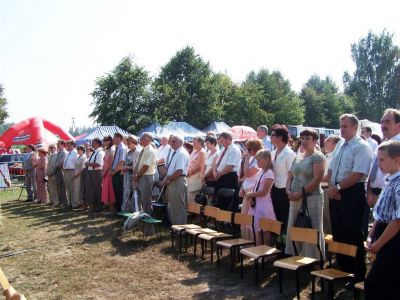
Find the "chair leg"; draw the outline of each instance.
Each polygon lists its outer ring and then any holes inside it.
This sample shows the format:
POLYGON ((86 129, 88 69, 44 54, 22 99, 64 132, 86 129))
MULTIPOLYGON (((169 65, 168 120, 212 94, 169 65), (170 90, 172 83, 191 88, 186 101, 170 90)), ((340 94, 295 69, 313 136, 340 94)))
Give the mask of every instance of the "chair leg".
POLYGON ((197 238, 195 235, 194 240, 194 256, 197 256, 197 252, 196 254, 197 250, 197 238))
POLYGON ((220 267, 220 247, 222 246, 216 245, 217 259, 217 266, 220 267))
POLYGON ((311 296, 312 300, 314 300, 315 292, 315 284, 316 276, 312 275, 312 294, 311 296))
POLYGON ((181 255, 182 249, 182 230, 180 230, 179 233, 179 252, 181 255))
POLYGON ((279 284, 279 288, 280 294, 282 294, 282 290, 283 290, 282 286, 283 276, 283 269, 281 268, 278 269, 279 284))
POLYGON ((324 279, 322 278, 320 278, 320 282, 321 290, 322 294, 324 291, 324 279))
POLYGON ((205 246, 205 242, 202 238, 201 243, 201 259, 204 260, 204 255, 206 244, 205 246))
POLYGON ((296 287, 297 299, 300 299, 300 293, 299 278, 299 273, 300 272, 296 271, 296 287))
POLYGON ((254 260, 255 272, 255 282, 257 286, 259 282, 259 277, 258 264, 258 258, 254 260))
POLYGON ((231 264, 230 269, 231 273, 233 273, 235 261, 236 254, 235 252, 235 248, 233 247, 230 248, 231 258, 231 264))
POLYGON ((211 240, 211 261, 213 264, 213 260, 214 248, 214 242, 215 241, 211 240))
POLYGON ((334 286, 333 281, 329 281, 329 295, 330 299, 334 299, 334 286))
POLYGON ((240 262, 241 268, 241 272, 240 276, 241 274, 241 279, 245 278, 244 277, 244 270, 243 261, 244 257, 241 253, 240 256, 240 262))
POLYGON ((264 271, 264 267, 265 257, 262 257, 262 271, 264 271))
POLYGON ((174 245, 174 232, 171 228, 171 246, 173 249, 174 245))

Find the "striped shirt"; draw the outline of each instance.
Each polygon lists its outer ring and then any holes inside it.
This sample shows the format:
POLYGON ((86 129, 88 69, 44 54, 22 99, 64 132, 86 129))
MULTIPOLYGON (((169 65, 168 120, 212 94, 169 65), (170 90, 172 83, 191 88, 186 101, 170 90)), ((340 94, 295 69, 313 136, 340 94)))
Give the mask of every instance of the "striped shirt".
POLYGON ((394 174, 386 177, 385 180, 385 184, 376 205, 375 204, 373 215, 375 220, 381 222, 385 223, 389 223, 394 220, 400 219, 400 170, 394 174))

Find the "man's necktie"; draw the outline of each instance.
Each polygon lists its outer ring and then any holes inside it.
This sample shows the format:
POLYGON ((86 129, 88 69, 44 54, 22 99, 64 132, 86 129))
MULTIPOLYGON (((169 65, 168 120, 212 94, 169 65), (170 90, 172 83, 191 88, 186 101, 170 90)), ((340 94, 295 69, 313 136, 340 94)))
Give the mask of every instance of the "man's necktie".
POLYGON ((337 159, 337 162, 335 164, 336 168, 333 171, 332 177, 334 180, 335 184, 337 183, 336 178, 337 175, 340 167, 341 161, 342 156, 345 149, 348 145, 348 142, 345 142, 341 147, 340 151, 336 159, 337 159))
POLYGON ((372 166, 369 178, 370 182, 374 182, 376 178, 379 165, 378 167, 378 160, 379 159, 375 158, 372 166))
POLYGON ((143 148, 140 153, 137 161, 133 172, 136 174, 138 174, 139 169, 137 168, 139 168, 139 164, 143 155, 144 151, 144 148, 143 148))
POLYGON ((218 168, 226 152, 228 148, 229 147, 226 147, 220 157, 216 167, 218 168))

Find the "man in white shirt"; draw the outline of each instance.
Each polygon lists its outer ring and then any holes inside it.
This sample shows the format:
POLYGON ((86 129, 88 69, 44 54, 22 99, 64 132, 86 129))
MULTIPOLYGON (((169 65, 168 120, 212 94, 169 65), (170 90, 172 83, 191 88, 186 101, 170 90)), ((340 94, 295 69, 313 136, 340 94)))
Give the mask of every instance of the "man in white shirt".
POLYGON ((361 136, 365 137, 367 142, 368 142, 372 150, 374 154, 376 150, 376 149, 378 146, 378 145, 377 141, 371 138, 372 133, 372 129, 370 127, 364 126, 361 130, 361 136))
POLYGON ((263 141, 264 148, 269 150, 271 151, 273 150, 273 146, 271 140, 268 135, 268 127, 265 125, 261 125, 257 127, 257 137, 263 141))
POLYGON ((169 199, 167 208, 169 217, 171 224, 187 224, 187 181, 186 177, 189 166, 189 154, 183 147, 184 138, 177 136, 173 136, 171 140, 171 147, 173 151, 168 161, 166 162, 167 166, 167 177, 164 179, 163 184, 166 189, 167 198, 169 199))
POLYGON ((112 176, 112 183, 114 191, 115 197, 115 204, 116 212, 120 212, 123 200, 123 179, 124 177, 121 171, 124 167, 126 154, 128 150, 126 146, 125 146, 123 142, 123 136, 119 132, 115 133, 113 138, 113 142, 116 148, 111 170, 110 173, 112 176))
POLYGON ((86 163, 87 171, 85 174, 85 204, 89 206, 89 213, 92 217, 94 213, 100 209, 102 189, 103 167, 103 161, 105 153, 102 148, 102 140, 99 138, 94 138, 92 141, 92 146, 94 150, 86 163))
MULTIPOLYGON (((384 177, 388 174, 383 174, 381 170, 378 166, 377 159, 377 154, 375 150, 373 160, 369 176, 367 187, 367 200, 370 207, 374 206, 382 189, 384 185, 384 177)), ((381 128, 383 136, 385 141, 390 140, 400 141, 400 111, 396 109, 386 109, 382 117, 381 122, 381 128)))
POLYGON ((160 147, 157 150, 157 165, 161 165, 166 163, 166 160, 169 153, 171 149, 170 145, 168 143, 169 138, 165 136, 163 136, 160 141, 161 143, 160 147))
POLYGON ((63 165, 63 170, 67 200, 67 206, 71 206, 73 204, 71 203, 76 203, 75 199, 71 198, 74 197, 73 188, 73 173, 75 166, 76 161, 78 156, 77 152, 75 148, 76 145, 74 141, 71 140, 66 143, 66 147, 68 152, 65 158, 63 165))
POLYGON ((237 195, 238 187, 238 173, 240 168, 241 160, 241 152, 239 148, 233 143, 232 138, 232 132, 222 132, 219 137, 219 141, 224 147, 213 168, 213 172, 214 178, 216 182, 215 187, 216 193, 221 188, 235 189, 235 196, 231 199, 223 197, 219 198, 215 205, 221 209, 228 210, 236 212, 238 209, 237 195))

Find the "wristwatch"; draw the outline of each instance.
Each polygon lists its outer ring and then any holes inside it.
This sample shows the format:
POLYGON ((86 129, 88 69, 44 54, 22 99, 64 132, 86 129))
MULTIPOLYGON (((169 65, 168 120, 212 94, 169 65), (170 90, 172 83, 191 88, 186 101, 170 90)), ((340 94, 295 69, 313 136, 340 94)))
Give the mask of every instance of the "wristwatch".
POLYGON ((341 189, 341 188, 340 184, 336 184, 336 187, 339 192, 341 189))

